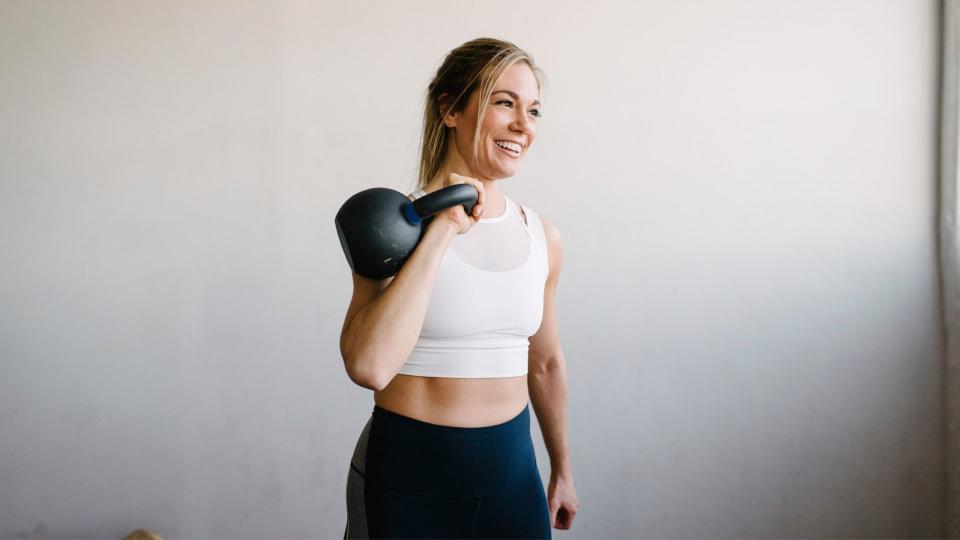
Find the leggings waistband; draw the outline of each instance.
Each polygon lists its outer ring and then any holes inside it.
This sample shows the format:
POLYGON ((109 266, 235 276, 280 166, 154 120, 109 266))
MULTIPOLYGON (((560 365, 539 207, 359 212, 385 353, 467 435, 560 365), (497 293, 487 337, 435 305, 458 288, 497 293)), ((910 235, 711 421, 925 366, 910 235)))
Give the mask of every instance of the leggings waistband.
POLYGON ((448 426, 431 423, 400 414, 374 404, 373 416, 404 423, 414 429, 452 434, 453 433, 461 434, 472 433, 480 434, 515 429, 522 423, 526 422, 529 429, 529 406, 527 406, 513 418, 500 424, 480 427, 468 427, 448 426))
POLYGON ((426 422, 375 406, 373 412, 366 452, 365 467, 367 479, 392 489, 420 495, 451 497, 478 497, 493 494, 518 483, 537 470, 535 454, 530 435, 529 405, 511 420, 497 425, 480 427, 463 427, 445 426, 426 422))

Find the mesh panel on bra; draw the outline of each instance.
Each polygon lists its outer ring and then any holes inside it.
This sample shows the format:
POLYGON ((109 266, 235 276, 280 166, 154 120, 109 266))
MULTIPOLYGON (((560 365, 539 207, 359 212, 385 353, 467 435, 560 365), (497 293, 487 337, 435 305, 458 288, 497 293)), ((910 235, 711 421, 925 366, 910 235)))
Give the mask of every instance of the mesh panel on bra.
POLYGON ((481 270, 502 272, 516 269, 523 265, 531 254, 532 247, 524 224, 512 201, 506 199, 506 211, 499 216, 478 221, 464 234, 455 237, 449 248, 465 263, 481 270))

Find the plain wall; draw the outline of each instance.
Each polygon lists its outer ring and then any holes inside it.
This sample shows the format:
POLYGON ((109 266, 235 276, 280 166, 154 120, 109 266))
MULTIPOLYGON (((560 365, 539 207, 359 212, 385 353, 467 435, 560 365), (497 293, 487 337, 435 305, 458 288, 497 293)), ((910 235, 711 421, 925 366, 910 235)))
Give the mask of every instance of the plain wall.
MULTIPOLYGON (((943 492, 942 359, 935 243, 939 6, 934 0, 785 1, 475 2, 5 1, 0 9, 0 537, 116 537, 142 526, 174 538, 293 538, 342 536, 349 455, 372 407, 372 393, 349 382, 337 344, 352 285, 332 220, 341 203, 357 191, 379 185, 409 192, 415 177, 423 92, 447 50, 479 35, 508 39, 531 51, 549 77, 536 144, 502 191, 556 223, 565 244, 558 313, 569 378, 569 428, 575 482, 582 505, 572 531, 554 531, 560 538, 929 537, 939 535, 943 492)), ((545 483, 550 465, 537 426, 533 435, 545 483)))

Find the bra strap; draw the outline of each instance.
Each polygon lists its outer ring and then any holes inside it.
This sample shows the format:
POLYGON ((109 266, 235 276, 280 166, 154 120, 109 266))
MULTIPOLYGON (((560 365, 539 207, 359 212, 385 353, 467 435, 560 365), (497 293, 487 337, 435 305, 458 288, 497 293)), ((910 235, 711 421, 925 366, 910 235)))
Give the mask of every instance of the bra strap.
MULTIPOLYGON (((549 263, 548 254, 543 252, 541 246, 540 242, 530 229, 533 225, 532 220, 537 220, 539 226, 542 230, 542 223, 532 210, 524 206, 523 209, 527 220, 525 223, 521 215, 517 204, 513 202, 510 198, 505 196, 506 200, 514 207, 515 215, 520 222, 530 239, 535 251, 540 258, 544 268, 545 280, 549 273, 549 263)), ((545 230, 544 232, 544 245, 545 243, 545 230)))

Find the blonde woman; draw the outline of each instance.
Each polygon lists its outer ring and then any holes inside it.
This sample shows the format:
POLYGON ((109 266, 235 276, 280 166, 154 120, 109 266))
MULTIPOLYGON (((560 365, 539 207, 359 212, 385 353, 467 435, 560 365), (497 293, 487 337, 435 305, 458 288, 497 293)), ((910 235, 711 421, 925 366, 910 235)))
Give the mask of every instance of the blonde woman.
POLYGON ((374 391, 374 409, 355 447, 347 483, 347 538, 403 537, 432 538, 551 538, 551 526, 569 530, 579 506, 572 475, 567 429, 565 362, 558 335, 555 299, 561 264, 561 240, 556 228, 532 210, 506 197, 500 181, 514 176, 535 139, 540 110, 541 73, 529 54, 506 41, 481 37, 450 51, 428 87, 424 119, 418 190, 411 194, 412 199, 453 184, 468 183, 477 188, 480 197, 469 217, 461 205, 442 212, 429 221, 419 244, 396 276, 376 281, 353 274, 354 293, 344 321, 340 346, 347 373, 353 382, 374 391), (528 401, 533 404, 550 458, 551 476, 545 494, 532 444, 528 401))

